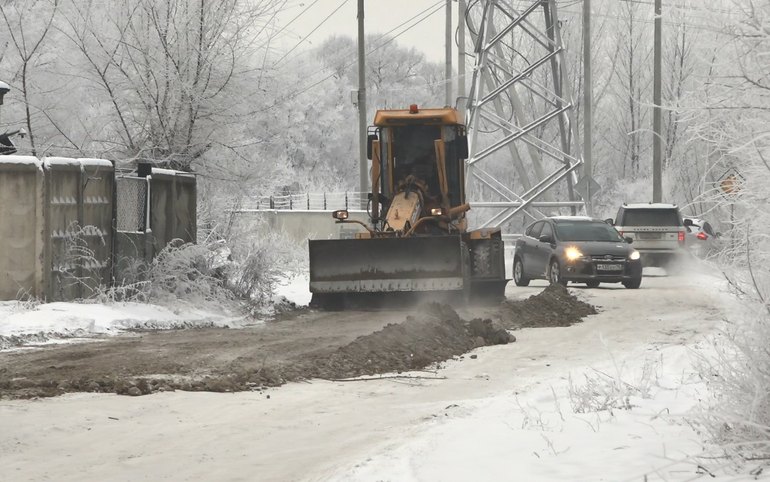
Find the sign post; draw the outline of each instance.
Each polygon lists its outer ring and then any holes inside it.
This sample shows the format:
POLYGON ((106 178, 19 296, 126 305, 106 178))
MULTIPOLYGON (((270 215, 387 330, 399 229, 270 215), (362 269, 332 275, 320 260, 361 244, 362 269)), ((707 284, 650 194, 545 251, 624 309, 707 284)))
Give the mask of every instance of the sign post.
POLYGON ((736 168, 731 167, 716 181, 721 194, 730 201, 730 224, 731 228, 730 241, 730 252, 734 254, 735 246, 735 198, 741 190, 744 178, 736 168))

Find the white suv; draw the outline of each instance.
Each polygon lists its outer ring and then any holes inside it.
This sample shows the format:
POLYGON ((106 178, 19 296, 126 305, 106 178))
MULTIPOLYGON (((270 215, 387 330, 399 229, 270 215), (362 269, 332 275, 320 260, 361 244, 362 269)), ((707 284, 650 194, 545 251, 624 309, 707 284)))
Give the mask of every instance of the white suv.
POLYGON ((643 266, 665 266, 687 252, 684 250, 686 231, 678 206, 672 204, 654 203, 640 204, 623 204, 619 209, 615 220, 608 219, 607 222, 612 223, 622 236, 633 240, 633 246, 641 254, 643 266))

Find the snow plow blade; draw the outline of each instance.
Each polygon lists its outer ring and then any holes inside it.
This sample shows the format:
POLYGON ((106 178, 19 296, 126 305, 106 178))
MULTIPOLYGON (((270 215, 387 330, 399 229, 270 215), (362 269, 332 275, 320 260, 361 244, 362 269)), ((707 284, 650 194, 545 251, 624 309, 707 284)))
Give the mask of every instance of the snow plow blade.
POLYGON ((318 294, 459 291, 469 288, 468 266, 467 255, 463 254, 464 246, 459 235, 394 238, 319 240, 309 240, 310 290, 314 295, 318 294))

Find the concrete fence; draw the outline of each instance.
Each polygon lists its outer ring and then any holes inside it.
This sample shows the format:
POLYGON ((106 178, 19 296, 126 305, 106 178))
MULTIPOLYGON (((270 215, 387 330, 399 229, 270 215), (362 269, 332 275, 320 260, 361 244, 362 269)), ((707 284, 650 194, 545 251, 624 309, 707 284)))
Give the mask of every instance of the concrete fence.
POLYGON ((145 188, 127 192, 116 188, 116 178, 113 163, 103 159, 37 158, 29 156, 0 156, 0 300, 16 299, 23 296, 35 297, 49 301, 69 300, 88 297, 99 287, 110 285, 115 279, 114 258, 148 261, 173 239, 178 238, 185 242, 195 242, 196 220, 196 181, 194 176, 160 169, 140 181, 145 188))

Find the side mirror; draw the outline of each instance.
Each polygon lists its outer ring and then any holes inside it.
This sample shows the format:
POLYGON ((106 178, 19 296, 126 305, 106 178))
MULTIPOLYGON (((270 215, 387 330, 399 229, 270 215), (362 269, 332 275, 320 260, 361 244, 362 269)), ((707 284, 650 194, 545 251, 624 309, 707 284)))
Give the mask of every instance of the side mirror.
POLYGON ((542 235, 538 238, 540 242, 552 244, 553 243, 553 239, 552 236, 548 235, 542 235))
POLYGON ((626 243, 631 244, 633 243, 633 238, 627 236, 622 239, 624 239, 626 243))
POLYGON ((367 137, 367 159, 371 160, 372 158, 372 145, 373 141, 378 140, 378 139, 377 135, 373 134, 369 134, 367 137))
POLYGON ((610 225, 614 225, 614 220, 612 218, 608 218, 604 220, 604 222, 610 225))
POLYGON ((693 226, 693 222, 692 219, 686 218, 683 221, 684 226, 687 227, 693 226))

